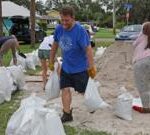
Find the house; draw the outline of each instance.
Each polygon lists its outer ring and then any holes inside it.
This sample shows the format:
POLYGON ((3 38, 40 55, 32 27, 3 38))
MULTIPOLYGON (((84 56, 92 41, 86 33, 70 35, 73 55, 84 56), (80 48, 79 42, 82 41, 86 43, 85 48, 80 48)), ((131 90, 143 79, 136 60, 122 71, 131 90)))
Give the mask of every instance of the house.
POLYGON ((47 11, 47 17, 48 19, 47 20, 48 28, 54 28, 58 23, 60 19, 60 16, 58 11, 54 10, 49 10, 51 11, 47 11))

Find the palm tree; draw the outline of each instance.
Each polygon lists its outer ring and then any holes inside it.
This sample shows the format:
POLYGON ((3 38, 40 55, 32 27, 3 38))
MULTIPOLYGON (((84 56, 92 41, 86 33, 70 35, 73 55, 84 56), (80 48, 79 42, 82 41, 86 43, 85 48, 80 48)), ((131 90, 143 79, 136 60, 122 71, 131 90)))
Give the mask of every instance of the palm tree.
POLYGON ((31 31, 31 44, 33 48, 35 44, 35 0, 31 0, 30 3, 30 17, 31 31))
POLYGON ((4 35, 3 34, 2 23, 2 0, 0 0, 0 36, 4 35))

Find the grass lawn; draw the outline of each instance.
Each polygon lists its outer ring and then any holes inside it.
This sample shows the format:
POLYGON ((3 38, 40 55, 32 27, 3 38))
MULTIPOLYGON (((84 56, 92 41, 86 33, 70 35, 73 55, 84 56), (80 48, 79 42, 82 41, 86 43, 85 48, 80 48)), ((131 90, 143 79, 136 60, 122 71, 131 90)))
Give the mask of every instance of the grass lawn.
POLYGON ((66 135, 111 135, 105 132, 98 132, 94 131, 90 130, 92 131, 89 130, 76 128, 69 126, 65 125, 64 127, 65 129, 66 135))
POLYGON ((100 28, 100 30, 99 31, 95 33, 94 38, 114 38, 116 36, 113 34, 113 30, 111 29, 100 28))
POLYGON ((95 49, 97 49, 97 48, 102 46, 103 47, 108 47, 114 43, 113 41, 106 41, 108 42, 104 41, 99 41, 101 42, 96 42, 96 46, 95 49))

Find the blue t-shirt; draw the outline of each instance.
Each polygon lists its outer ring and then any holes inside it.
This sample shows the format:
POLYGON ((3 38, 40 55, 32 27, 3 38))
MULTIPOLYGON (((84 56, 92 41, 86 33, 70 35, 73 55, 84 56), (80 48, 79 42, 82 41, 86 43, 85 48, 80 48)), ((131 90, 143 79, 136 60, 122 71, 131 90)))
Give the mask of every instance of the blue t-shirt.
POLYGON ((78 73, 87 70, 88 66, 88 62, 86 52, 86 48, 89 44, 90 46, 90 40, 88 35, 85 29, 78 23, 77 23, 69 30, 64 29, 62 25, 58 25, 55 31, 54 37, 54 41, 57 42, 60 47, 62 51, 63 62, 62 65, 63 70, 68 73, 78 73))

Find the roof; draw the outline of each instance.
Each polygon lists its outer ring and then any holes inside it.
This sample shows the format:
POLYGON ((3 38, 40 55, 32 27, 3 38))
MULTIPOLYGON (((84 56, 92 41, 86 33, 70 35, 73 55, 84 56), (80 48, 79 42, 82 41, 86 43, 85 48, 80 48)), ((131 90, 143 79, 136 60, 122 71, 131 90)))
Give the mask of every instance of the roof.
MULTIPOLYGON (((22 6, 20 6, 10 1, 2 1, 2 17, 7 17, 16 16, 20 16, 29 17, 30 15, 30 10, 29 10, 26 8, 22 6)), ((40 17, 37 15, 36 15, 36 16, 40 17)))

